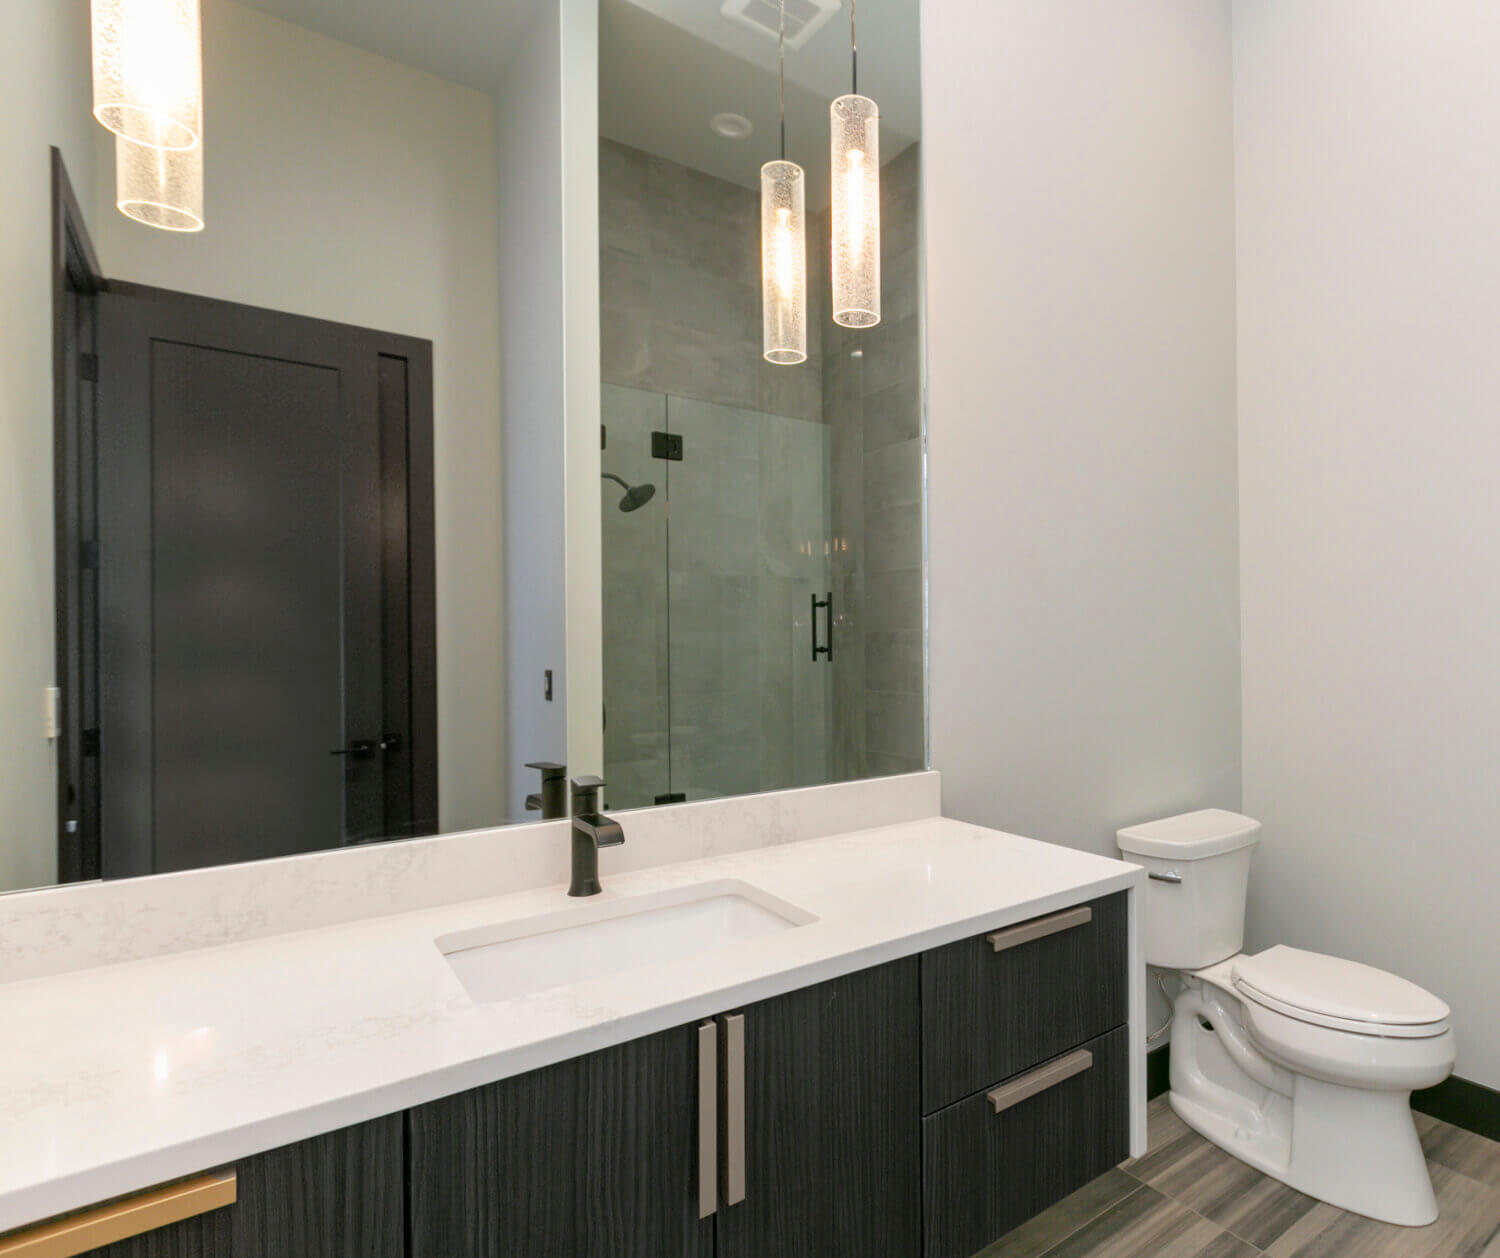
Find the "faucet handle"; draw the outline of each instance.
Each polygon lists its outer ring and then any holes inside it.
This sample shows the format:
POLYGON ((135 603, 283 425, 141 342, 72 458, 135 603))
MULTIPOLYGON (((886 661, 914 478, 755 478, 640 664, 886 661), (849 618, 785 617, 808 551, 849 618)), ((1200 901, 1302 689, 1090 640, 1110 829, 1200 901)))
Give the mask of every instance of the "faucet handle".
POLYGON ((542 762, 528 762, 525 767, 540 770, 543 782, 559 779, 566 776, 567 766, 561 763, 544 761, 542 762))
POLYGON ((600 808, 599 795, 606 784, 602 778, 590 775, 571 779, 572 811, 574 815, 598 812, 600 808))

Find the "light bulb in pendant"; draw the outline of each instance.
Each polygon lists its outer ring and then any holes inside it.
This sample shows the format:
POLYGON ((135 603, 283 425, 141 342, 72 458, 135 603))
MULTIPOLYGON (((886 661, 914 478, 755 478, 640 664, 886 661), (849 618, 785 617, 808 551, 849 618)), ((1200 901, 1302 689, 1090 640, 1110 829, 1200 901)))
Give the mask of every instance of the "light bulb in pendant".
POLYGON ((201 144, 203 106, 200 0, 92 0, 93 114, 104 127, 137 144, 185 151, 201 144))
POLYGON ((835 323, 852 328, 868 328, 881 322, 879 110, 873 99, 853 94, 837 98, 831 105, 832 242, 832 285, 835 323))
POLYGON ((204 149, 201 143, 185 151, 143 145, 115 136, 117 207, 124 215, 148 226, 170 231, 188 233, 204 230, 204 149))
POLYGON ((795 365, 807 361, 807 314, 805 219, 805 174, 798 164, 780 159, 762 166, 763 343, 765 360, 776 365, 795 365))

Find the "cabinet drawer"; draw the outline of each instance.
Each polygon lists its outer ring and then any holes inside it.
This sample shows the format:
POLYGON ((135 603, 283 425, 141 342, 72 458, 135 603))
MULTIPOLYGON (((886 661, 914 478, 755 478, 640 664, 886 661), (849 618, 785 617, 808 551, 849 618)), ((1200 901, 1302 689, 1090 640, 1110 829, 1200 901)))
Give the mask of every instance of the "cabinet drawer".
POLYGON ((1128 1028, 1120 1027, 1042 1066, 968 1098, 923 1120, 925 1258, 967 1258, 1125 1159, 1129 1152, 1128 1028), (1079 1052, 1089 1054, 1086 1066, 1079 1052))
POLYGON ((1126 897, 1124 892, 927 952, 922 959, 923 1029, 923 1113, 932 1113, 1002 1079, 1012 1076, 1125 1022, 1127 1016, 1126 897))

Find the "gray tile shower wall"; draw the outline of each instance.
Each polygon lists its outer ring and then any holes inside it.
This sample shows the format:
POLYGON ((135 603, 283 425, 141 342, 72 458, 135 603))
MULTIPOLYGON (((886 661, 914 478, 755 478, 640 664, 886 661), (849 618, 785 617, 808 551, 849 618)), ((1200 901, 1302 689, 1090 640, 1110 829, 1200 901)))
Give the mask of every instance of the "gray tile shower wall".
POLYGON ((915 770, 925 766, 921 355, 917 146, 905 150, 882 168, 884 323, 862 334, 837 327, 831 317, 828 211, 809 213, 809 362, 795 368, 771 367, 761 357, 759 194, 611 141, 600 141, 602 368, 610 436, 606 465, 627 478, 671 485, 672 546, 643 515, 604 518, 606 772, 622 807, 651 801, 665 777, 693 792, 733 793, 915 770), (699 467, 624 467, 647 428, 693 428, 699 467), (806 655, 808 581, 834 596, 833 664, 812 665, 806 655), (762 483, 740 485, 719 454, 721 423, 761 448, 735 465, 762 483), (809 422, 824 433, 820 452, 802 431, 809 422), (735 542, 755 545, 755 556, 736 556, 735 542), (701 416, 685 400, 713 404, 701 416), (710 498, 695 503, 695 479, 710 498))
MULTIPOLYGON (((830 499, 833 539, 832 568, 844 653, 834 677, 833 756, 835 778, 844 779, 909 771, 925 764, 922 547, 922 409, 919 244, 920 147, 914 144, 882 169, 882 324, 868 331, 851 331, 831 323, 831 308, 823 310, 823 412, 830 429, 832 478, 830 499)), ((815 215, 816 271, 828 272, 828 217, 815 215)))
MULTIPOLYGON (((602 378, 604 382, 761 412, 810 420, 822 420, 821 320, 809 319, 807 363, 794 367, 772 367, 762 358, 759 193, 603 138, 600 142, 602 378)), ((827 284, 822 269, 809 269, 809 298, 813 311, 827 306, 827 284)))

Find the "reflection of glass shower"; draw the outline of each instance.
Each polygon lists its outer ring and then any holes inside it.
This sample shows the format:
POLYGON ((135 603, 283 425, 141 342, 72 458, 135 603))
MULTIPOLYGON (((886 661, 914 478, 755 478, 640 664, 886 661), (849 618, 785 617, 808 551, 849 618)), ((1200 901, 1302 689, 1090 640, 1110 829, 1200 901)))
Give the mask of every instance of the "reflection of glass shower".
POLYGON ((829 429, 823 424, 607 384, 603 386, 604 470, 633 486, 655 485, 656 495, 633 511, 621 510, 622 490, 612 481, 604 482, 603 540, 605 763, 609 807, 620 808, 810 785, 830 781, 832 661, 813 647, 827 646, 833 631, 827 610, 812 605, 830 596, 829 429))

